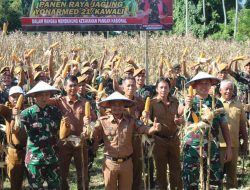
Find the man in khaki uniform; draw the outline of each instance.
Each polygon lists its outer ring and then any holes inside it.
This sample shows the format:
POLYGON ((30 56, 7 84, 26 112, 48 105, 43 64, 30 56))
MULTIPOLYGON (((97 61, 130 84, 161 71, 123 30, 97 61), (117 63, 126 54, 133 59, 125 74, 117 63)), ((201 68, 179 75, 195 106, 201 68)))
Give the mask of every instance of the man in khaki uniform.
MULTIPOLYGON (((82 175, 84 175, 85 189, 88 189, 88 155, 86 143, 83 148, 76 142, 81 142, 80 136, 82 132, 82 128, 84 124, 83 119, 84 114, 85 116, 85 107, 86 99, 83 98, 79 99, 77 95, 78 87, 78 80, 74 75, 70 75, 66 77, 64 84, 65 91, 67 92, 67 96, 62 97, 58 98, 51 98, 49 103, 58 107, 62 113, 63 117, 67 118, 66 121, 70 126, 70 136, 60 142, 59 143, 59 162, 62 181, 61 188, 63 190, 68 190, 69 188, 67 179, 69 172, 69 168, 72 157, 74 157, 74 162, 76 169, 77 173, 77 183, 78 189, 83 189, 83 179, 82 175), (84 165, 82 165, 82 156, 84 161, 84 165)), ((95 119, 95 115, 92 111, 92 118, 90 119, 95 119)))
MULTIPOLYGON (((126 114, 130 115, 136 119, 140 119, 140 117, 144 109, 144 105, 145 103, 140 97, 136 97, 135 94, 136 90, 136 86, 135 79, 132 77, 125 77, 123 80, 123 85, 124 95, 129 99, 135 102, 133 106, 126 109, 126 114)), ((137 190, 141 186, 142 178, 142 164, 141 145, 141 139, 140 135, 134 134, 133 139, 133 153, 132 157, 133 167, 133 184, 132 188, 133 190, 137 190)))
POLYGON ((167 165, 169 166, 170 174, 170 189, 176 189, 181 190, 182 188, 181 171, 180 156, 180 150, 179 146, 180 144, 179 139, 177 135, 177 126, 182 120, 176 116, 178 111, 178 106, 179 104, 177 99, 170 96, 170 81, 167 79, 162 77, 156 82, 156 86, 157 96, 151 100, 150 116, 151 120, 156 117, 161 126, 161 130, 155 133, 154 137, 155 141, 155 146, 153 151, 157 173, 157 178, 160 190, 164 190, 168 187, 166 174, 167 172, 167 165))
POLYGON ((228 120, 228 125, 231 139, 232 143, 232 160, 229 162, 225 163, 224 159, 226 148, 227 147, 225 142, 221 134, 220 134, 219 138, 220 142, 220 153, 221 163, 222 167, 224 167, 227 177, 227 185, 226 183, 227 188, 237 188, 237 178, 236 174, 237 170, 237 162, 239 150, 239 134, 241 134, 243 139, 243 143, 242 147, 243 149, 243 153, 247 152, 248 143, 248 139, 246 129, 246 121, 247 121, 245 112, 241 103, 232 98, 233 96, 234 86, 233 82, 228 80, 225 80, 221 82, 220 87, 221 98, 219 99, 222 101, 228 120))
MULTIPOLYGON (((142 122, 134 119, 133 117, 127 116, 124 113, 124 108, 127 108, 133 106, 134 102, 117 92, 115 92, 98 104, 102 107, 111 108, 111 114, 104 116, 99 119, 99 123, 97 123, 93 133, 94 138, 97 140, 104 139, 104 156, 103 171, 104 175, 105 189, 110 190, 129 190, 132 188, 133 176, 133 166, 131 158, 133 153, 133 148, 132 144, 133 132, 136 131, 139 133, 153 134, 154 132, 159 130, 159 122, 154 121, 153 127, 144 126, 142 122)), ((88 123, 88 122, 85 116, 85 122, 88 123)))
POLYGON ((20 190, 22 187, 23 178, 25 169, 24 162, 25 153, 25 149, 27 138, 26 134, 24 130, 20 130, 19 133, 15 133, 15 130, 13 129, 14 125, 15 116, 17 115, 20 110, 19 111, 15 108, 18 98, 22 93, 23 95, 23 91, 20 86, 14 86, 10 88, 9 95, 9 101, 7 102, 7 106, 1 104, 0 107, 0 115, 5 118, 6 124, 6 134, 8 146, 7 151, 6 161, 7 165, 7 172, 10 179, 11 189, 14 190, 20 190))

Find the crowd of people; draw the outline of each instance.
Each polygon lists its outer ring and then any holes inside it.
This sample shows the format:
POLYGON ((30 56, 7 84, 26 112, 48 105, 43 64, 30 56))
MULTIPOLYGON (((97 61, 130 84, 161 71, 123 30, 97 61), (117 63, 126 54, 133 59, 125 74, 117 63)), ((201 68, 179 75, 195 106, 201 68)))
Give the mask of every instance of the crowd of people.
MULTIPOLYGON (((25 51, 22 58, 12 55, 12 63, 1 67, 0 74, 1 83, 0 96, 1 148, 2 154, 6 153, 7 173, 13 190, 22 190, 24 177, 28 179, 30 189, 44 189, 44 181, 49 189, 70 189, 68 180, 69 176, 69 168, 73 157, 73 163, 76 170, 77 186, 79 190, 89 189, 90 170, 92 166, 98 147, 104 147, 103 158, 103 172, 105 189, 109 190, 150 189, 202 189, 223 188, 223 179, 226 175, 226 188, 237 188, 237 162, 239 154, 246 155, 248 151, 248 132, 250 105, 249 97, 250 71, 250 57, 238 57, 227 64, 218 59, 214 61, 207 59, 202 55, 196 64, 192 66, 192 72, 188 72, 186 68, 185 53, 178 64, 164 64, 163 56, 155 67, 158 72, 158 80, 152 85, 145 84, 146 70, 132 59, 122 60, 116 49, 110 54, 105 50, 102 57, 89 60, 81 60, 79 49, 73 48, 69 53, 62 56, 62 63, 56 72, 54 62, 54 50, 57 44, 50 46, 48 63, 33 64, 32 56, 34 50, 25 51), (124 70, 120 71, 121 63, 127 64, 124 70)), ((2 175, 1 185, 4 179, 2 175)))

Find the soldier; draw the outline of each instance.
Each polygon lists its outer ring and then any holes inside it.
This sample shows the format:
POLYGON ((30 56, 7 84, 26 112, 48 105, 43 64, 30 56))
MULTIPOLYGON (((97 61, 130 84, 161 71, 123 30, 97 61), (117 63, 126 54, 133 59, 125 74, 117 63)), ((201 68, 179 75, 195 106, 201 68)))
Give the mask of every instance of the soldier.
POLYGON ((220 155, 222 167, 225 170, 227 178, 226 187, 227 189, 232 188, 238 188, 237 181, 237 163, 239 151, 240 144, 239 143, 239 137, 241 133, 243 140, 242 148, 243 154, 246 154, 248 146, 248 138, 246 128, 246 121, 247 121, 245 112, 241 103, 233 98, 234 85, 232 81, 226 80, 225 80, 221 82, 220 87, 221 98, 219 99, 222 101, 225 111, 226 114, 228 118, 228 123, 230 135, 232 143, 232 159, 231 161, 224 164, 224 158, 226 150, 226 144, 221 135, 219 136, 220 144, 220 155))
MULTIPOLYGON (((244 72, 237 73, 232 71, 231 70, 231 63, 229 66, 229 74, 237 80, 239 89, 239 96, 238 96, 240 101, 249 105, 250 103, 250 57, 243 62, 244 70, 244 72)), ((247 109, 248 115, 248 120, 250 119, 250 115, 248 110, 247 109)))
POLYGON ((154 86, 146 85, 145 84, 145 69, 141 68, 140 69, 136 69, 133 76, 135 77, 137 90, 136 91, 136 96, 143 98, 145 101, 147 97, 153 98, 156 93, 155 91, 155 87, 154 86))
MULTIPOLYGON (((228 124, 226 116, 223 113, 217 114, 208 121, 206 117, 209 114, 203 113, 203 109, 210 108, 214 107, 216 109, 224 107, 220 100, 213 98, 208 94, 211 87, 211 85, 216 85, 220 80, 208 74, 203 72, 199 72, 194 78, 185 85, 192 85, 192 87, 196 89, 196 95, 192 97, 188 95, 185 99, 185 121, 186 119, 185 133, 183 141, 183 175, 184 189, 198 189, 200 183, 205 180, 199 181, 200 171, 200 158, 203 158, 203 163, 207 163, 207 157, 211 156, 210 179, 209 183, 213 185, 221 186, 222 178, 222 173, 220 165, 219 149, 218 144, 218 139, 219 127, 221 128, 223 136, 227 145, 227 148, 225 154, 225 162, 230 161, 232 156, 231 144, 231 140, 228 128, 228 124), (199 124, 193 125, 191 124, 198 121, 196 121, 197 116, 202 125, 198 131, 196 127, 199 124), (212 141, 208 142, 210 137, 208 132, 211 124, 211 129, 212 141), (212 155, 208 155, 208 144, 211 143, 211 154, 212 155), (201 138, 201 136, 204 140, 200 146, 201 138), (200 155, 200 147, 201 146, 202 150, 202 155, 200 155), (208 125, 209 127, 203 127, 208 125)), ((207 172, 206 164, 203 170, 205 177, 207 172)))
POLYGON ((23 178, 25 169, 24 162, 25 152, 26 140, 27 140, 25 131, 23 130, 18 133, 19 134, 14 133, 14 129, 11 127, 14 125, 14 121, 19 111, 16 107, 16 104, 19 96, 24 94, 23 91, 20 86, 14 86, 10 88, 9 95, 9 102, 7 102, 7 106, 1 104, 0 107, 0 115, 5 119, 6 123, 6 134, 8 146, 7 147, 7 154, 6 158, 7 168, 7 172, 10 179, 11 189, 14 190, 20 190, 22 187, 23 178))
MULTIPOLYGON (((144 109, 144 105, 145 103, 140 97, 136 97, 135 95, 136 89, 135 79, 134 78, 130 76, 131 77, 125 77, 123 80, 123 84, 124 96, 128 98, 130 100, 134 101, 134 105, 126 109, 126 114, 133 117, 138 120, 139 120, 142 113, 144 109)), ((142 180, 142 166, 141 143, 141 139, 140 135, 134 134, 133 139, 133 153, 132 157, 133 167, 133 182, 132 189, 135 190, 140 189, 141 184, 142 180)))
MULTIPOLYGON (((70 75, 65 78, 64 84, 64 88, 67 94, 68 95, 63 97, 57 98, 52 98, 49 100, 49 104, 57 106, 61 110, 62 114, 67 120, 66 122, 70 125, 70 134, 67 138, 60 141, 59 144, 59 160, 61 176, 62 181, 61 186, 61 190, 68 190, 69 186, 67 180, 69 169, 70 163, 73 156, 76 169, 77 175, 77 183, 78 189, 82 189, 84 184, 86 189, 88 189, 88 155, 86 143, 82 148, 80 143, 82 142, 81 136, 83 124, 83 117, 85 114, 85 107, 86 99, 79 99, 77 95, 78 87, 78 80, 76 76, 70 75), (84 175, 84 180, 82 179, 84 175)), ((91 119, 95 120, 96 116, 92 111, 92 115, 91 119)))
MULTIPOLYGON (((151 85, 145 85, 145 69, 141 68, 139 68, 134 71, 134 78, 135 76, 137 90, 136 91, 136 96, 141 98, 145 101, 147 97, 153 98, 154 97, 156 93, 155 90, 155 86, 151 85)), ((150 158, 146 158, 150 160, 149 161, 145 160, 146 161, 146 165, 147 169, 149 166, 150 170, 149 168, 150 175, 149 173, 148 176, 150 180, 150 187, 154 187, 154 165, 152 157, 150 158)), ((146 150, 148 149, 146 144, 146 146, 143 148, 146 150)))
MULTIPOLYGON (((124 114, 124 108, 129 108, 135 103, 117 92, 115 92, 99 103, 99 106, 107 108, 111 108, 111 114, 101 117, 100 118, 94 129, 93 136, 96 140, 104 139, 104 156, 103 169, 104 177, 105 189, 109 189, 113 190, 117 189, 122 190, 129 190, 132 188, 133 176, 133 166, 131 158, 133 153, 132 140, 132 135, 135 130, 139 133, 152 134, 160 129, 158 124, 155 119, 152 127, 144 126, 142 122, 124 114)), ((89 123, 88 119, 85 116, 85 124, 89 123)), ((86 132, 85 130, 85 135, 87 135, 86 132)))
POLYGON ((60 120, 60 112, 56 107, 48 105, 47 103, 52 93, 58 91, 57 89, 53 87, 42 81, 41 81, 30 90, 26 95, 31 96, 35 99, 35 104, 21 112, 21 116, 20 129, 25 129, 28 138, 27 143, 25 160, 25 164, 28 171, 28 179, 29 185, 31 189, 44 189, 43 184, 45 180, 48 185, 48 189, 60 189, 60 180, 59 167, 57 153, 57 135, 59 130, 60 120))
POLYGON ((155 133, 154 137, 155 141, 155 144, 153 152, 157 173, 157 179, 159 186, 160 190, 166 189, 167 185, 168 187, 166 174, 168 164, 170 173, 170 188, 182 190, 181 172, 180 157, 179 159, 180 151, 179 145, 180 143, 177 135, 178 131, 177 124, 180 124, 181 120, 180 118, 177 118, 178 106, 178 100, 170 95, 170 81, 166 78, 161 77, 161 78, 157 80, 156 85, 157 96, 152 99, 150 109, 150 116, 151 120, 156 117, 161 126, 161 130, 155 133))

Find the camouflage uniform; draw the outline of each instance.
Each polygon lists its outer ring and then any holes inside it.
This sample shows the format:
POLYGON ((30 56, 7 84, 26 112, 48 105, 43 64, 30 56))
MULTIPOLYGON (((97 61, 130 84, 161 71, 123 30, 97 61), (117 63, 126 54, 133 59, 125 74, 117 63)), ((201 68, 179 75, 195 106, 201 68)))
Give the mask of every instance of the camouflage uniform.
MULTIPOLYGON (((183 175, 184 189, 198 189, 199 185, 200 163, 200 157, 199 153, 200 143, 200 138, 201 134, 198 130, 198 132, 194 132, 186 133, 184 137, 183 154, 183 175)), ((225 114, 219 114, 213 119, 211 131, 212 136, 211 147, 211 165, 210 180, 210 184, 216 185, 220 186, 222 178, 222 173, 220 165, 219 150, 218 135, 219 131, 219 127, 221 123, 227 123, 227 120, 225 114)), ((193 105, 190 112, 190 110, 188 110, 185 115, 186 117, 186 122, 194 123, 191 115, 191 111, 195 112, 198 117, 200 116, 199 112, 200 108, 200 100, 197 96, 193 100, 193 105)), ((203 146, 203 152, 204 174, 206 175, 208 143, 208 130, 206 130, 204 134, 204 138, 202 146, 203 146)), ((210 109, 212 106, 212 97, 208 96, 206 99, 202 100, 202 105, 207 105, 210 109)), ((215 109, 224 107, 219 99, 215 99, 215 109)), ((206 180, 206 176, 205 178, 204 182, 206 180)))
POLYGON ((99 84, 103 82, 103 85, 105 89, 105 93, 108 95, 112 94, 114 92, 113 85, 113 80, 110 78, 106 80, 104 80, 102 76, 98 76, 96 79, 96 83, 99 87, 99 84))
POLYGON ((145 86, 141 88, 136 90, 136 96, 139 97, 140 97, 144 100, 146 100, 147 97, 153 98, 156 94, 156 91, 155 86, 151 85, 145 85, 145 86))
POLYGON ((237 85, 240 92, 239 96, 240 100, 244 102, 245 103, 250 103, 250 102, 246 102, 248 101, 248 94, 250 91, 250 75, 246 74, 248 73, 242 72, 238 73, 232 72, 232 74, 231 75, 236 79, 238 83, 237 85))
MULTIPOLYGON (((153 98, 156 94, 156 91, 155 86, 151 85, 143 85, 145 86, 141 88, 136 90, 136 92, 135 96, 138 97, 142 98, 145 101, 147 97, 153 98)), ((147 159, 149 158, 145 158, 146 171, 148 171, 148 164, 150 168, 150 175, 149 173, 150 181, 150 187, 153 188, 154 186, 154 179, 153 181, 154 173, 154 167, 153 158, 151 157, 150 156, 149 161, 147 159)), ((144 153, 146 149, 147 151, 147 147, 145 145, 144 150, 145 148, 144 153)))
POLYGON ((45 180, 48 184, 48 189, 59 189, 60 185, 59 167, 58 163, 57 150, 57 136, 61 119, 61 115, 57 108, 53 106, 47 106, 42 109, 36 104, 21 112, 21 128, 25 129, 28 137, 26 151, 25 162, 28 172, 28 182, 32 189, 43 189, 43 184, 45 180))
POLYGON ((185 77, 178 75, 176 79, 176 83, 175 86, 171 87, 170 92, 171 95, 175 95, 176 91, 176 90, 181 91, 182 91, 184 86, 187 81, 187 79, 185 77))

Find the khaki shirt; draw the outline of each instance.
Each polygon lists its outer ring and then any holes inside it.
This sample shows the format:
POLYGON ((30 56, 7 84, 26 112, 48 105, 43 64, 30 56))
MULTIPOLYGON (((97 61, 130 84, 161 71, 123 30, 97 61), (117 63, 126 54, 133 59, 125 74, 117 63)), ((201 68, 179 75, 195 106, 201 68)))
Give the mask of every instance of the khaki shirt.
MULTIPOLYGON (((240 127, 241 125, 245 126, 247 121, 245 112, 243 108, 243 105, 238 101, 232 100, 228 102, 229 101, 226 101, 222 98, 220 98, 224 106, 226 117, 227 115, 228 121, 228 125, 231 139, 232 143, 232 147, 239 147, 239 137, 240 127)), ((221 132, 220 131, 219 139, 220 143, 220 147, 226 147, 226 144, 223 137, 221 132)))
POLYGON ((6 129, 6 133, 7 143, 16 146, 14 145, 18 145, 21 148, 26 146, 27 136, 25 130, 19 130, 18 133, 13 133, 11 132, 11 128, 10 124, 12 119, 12 109, 9 107, 4 105, 0 105, 0 115, 5 119, 6 129))
POLYGON ((155 134, 159 134, 167 137, 172 136, 176 134, 177 126, 174 121, 175 115, 178 114, 178 104, 179 106, 178 100, 174 97, 169 97, 169 101, 170 103, 169 105, 165 105, 161 100, 156 98, 152 99, 150 109, 150 117, 153 122, 155 117, 156 117, 158 122, 161 124, 161 130, 155 134))
POLYGON ((117 158, 123 158, 128 156, 132 154, 133 152, 132 143, 132 139, 134 131, 138 132, 139 133, 144 133, 148 134, 149 128, 150 127, 144 126, 142 122, 137 120, 137 122, 133 117, 125 116, 124 114, 121 120, 117 120, 112 116, 114 115, 108 115, 106 116, 100 117, 99 121, 101 122, 94 128, 94 130, 93 135, 96 141, 97 140, 103 139, 104 141, 104 154, 117 158))
MULTIPOLYGON (((64 117, 68 117, 70 122, 71 133, 69 134, 73 135, 80 136, 81 133, 84 125, 83 118, 85 114, 85 106, 86 100, 84 99, 78 99, 75 101, 74 102, 69 100, 69 99, 66 95, 65 97, 55 98, 50 99, 49 105, 50 104, 54 105, 58 107, 62 113, 62 114, 64 117)), ((92 110, 91 115, 91 119, 95 121, 96 117, 92 110)))
POLYGON ((140 117, 144 109, 145 103, 145 102, 142 98, 134 96, 134 97, 133 101, 135 102, 133 106, 125 109, 126 116, 127 115, 129 115, 135 118, 136 119, 140 119, 140 117))

